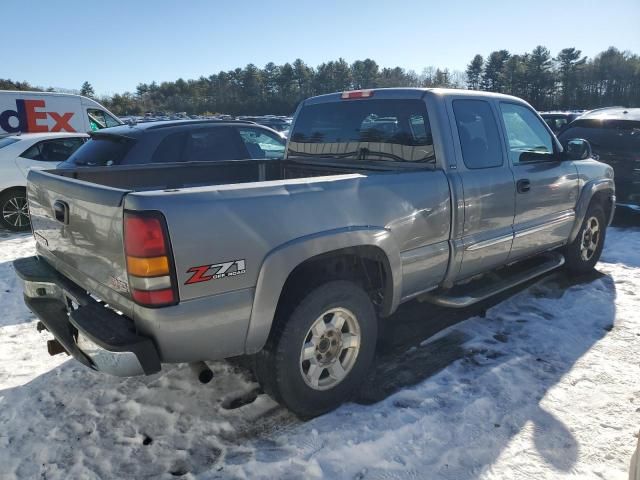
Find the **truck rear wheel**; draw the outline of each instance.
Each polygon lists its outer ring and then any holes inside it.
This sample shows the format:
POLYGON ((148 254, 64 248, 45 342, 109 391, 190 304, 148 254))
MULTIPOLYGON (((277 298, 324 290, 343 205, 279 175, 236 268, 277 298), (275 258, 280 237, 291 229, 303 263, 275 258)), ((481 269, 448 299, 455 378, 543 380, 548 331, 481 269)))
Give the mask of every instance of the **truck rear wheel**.
POLYGON ((366 293, 354 283, 347 281, 332 281, 316 288, 304 297, 287 319, 278 319, 265 349, 256 356, 255 368, 258 379, 266 392, 300 417, 313 417, 331 410, 350 398, 365 378, 374 356, 377 333, 377 318, 372 304, 366 293))
POLYGON ((26 191, 22 188, 16 188, 6 191, 0 194, 0 226, 13 231, 28 231, 30 228, 30 221, 28 209, 26 191))
POLYGON ((593 269, 600 258, 604 244, 606 229, 606 219, 604 211, 601 205, 597 203, 593 203, 589 207, 586 214, 580 229, 574 241, 566 246, 564 250, 567 270, 572 274, 579 275, 587 273, 593 269))

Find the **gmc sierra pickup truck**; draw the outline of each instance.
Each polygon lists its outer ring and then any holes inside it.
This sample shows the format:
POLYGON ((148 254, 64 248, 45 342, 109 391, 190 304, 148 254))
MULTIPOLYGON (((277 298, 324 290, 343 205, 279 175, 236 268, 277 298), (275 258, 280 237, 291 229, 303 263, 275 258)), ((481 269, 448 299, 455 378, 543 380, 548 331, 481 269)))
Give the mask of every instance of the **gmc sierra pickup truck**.
MULTIPOLYGON (((378 324, 413 297, 454 308, 469 305, 563 265, 573 274, 587 272, 598 261, 615 205, 613 169, 592 159, 587 141, 573 138, 563 147, 533 108, 518 98, 497 94, 445 89, 377 89, 342 92, 307 99, 297 108, 284 160, 246 160, 31 171, 28 178, 28 199, 38 256, 14 261, 16 273, 24 282, 25 302, 55 339, 49 342, 50 354, 65 351, 88 367, 121 376, 157 373, 163 363, 187 362, 197 366, 207 361, 249 354, 263 389, 299 416, 309 417, 331 410, 350 397, 362 382, 374 356, 378 324)), ((135 142, 134 125, 107 131, 124 143, 135 142)))

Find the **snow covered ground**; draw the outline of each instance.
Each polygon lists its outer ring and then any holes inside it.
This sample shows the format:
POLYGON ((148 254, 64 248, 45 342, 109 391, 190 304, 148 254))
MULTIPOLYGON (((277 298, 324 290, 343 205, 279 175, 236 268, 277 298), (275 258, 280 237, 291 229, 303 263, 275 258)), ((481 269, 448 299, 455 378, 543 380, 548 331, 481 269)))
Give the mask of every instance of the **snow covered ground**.
POLYGON ((242 368, 222 362, 211 365, 216 375, 210 385, 200 385, 186 366, 173 366, 150 378, 120 379, 93 372, 62 355, 51 357, 46 354, 47 332, 36 333, 34 317, 23 304, 10 260, 34 252, 30 236, 0 233, 0 479, 153 478, 378 479, 625 479, 639 426, 640 398, 640 293, 640 229, 611 229, 598 273, 578 282, 568 280, 562 272, 554 273, 485 310, 465 314, 467 318, 414 302, 399 311, 385 335, 409 338, 382 354, 358 401, 304 424, 261 394, 254 398, 256 386, 242 368), (450 326, 429 339, 420 326, 435 322, 450 326))

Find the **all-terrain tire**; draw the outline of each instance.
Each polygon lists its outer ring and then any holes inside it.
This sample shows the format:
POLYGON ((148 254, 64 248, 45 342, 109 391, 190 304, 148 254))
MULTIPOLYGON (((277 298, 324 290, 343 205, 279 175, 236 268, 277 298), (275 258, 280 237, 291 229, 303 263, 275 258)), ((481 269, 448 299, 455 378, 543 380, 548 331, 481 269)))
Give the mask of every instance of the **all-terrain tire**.
POLYGON ((566 260, 565 266, 569 273, 573 275, 581 275, 587 273, 593 269, 600 258, 604 244, 606 233, 606 219, 603 207, 598 203, 592 203, 588 209, 580 229, 574 241, 569 244, 565 247, 563 252, 566 260))
POLYGON ((366 292, 353 282, 339 280, 326 283, 310 291, 293 310, 287 318, 277 318, 265 348, 255 356, 254 369, 258 380, 266 393, 300 417, 310 418, 332 410, 351 398, 366 376, 374 357, 377 337, 377 317, 371 301, 366 292), (318 331, 324 331, 321 337, 318 331))

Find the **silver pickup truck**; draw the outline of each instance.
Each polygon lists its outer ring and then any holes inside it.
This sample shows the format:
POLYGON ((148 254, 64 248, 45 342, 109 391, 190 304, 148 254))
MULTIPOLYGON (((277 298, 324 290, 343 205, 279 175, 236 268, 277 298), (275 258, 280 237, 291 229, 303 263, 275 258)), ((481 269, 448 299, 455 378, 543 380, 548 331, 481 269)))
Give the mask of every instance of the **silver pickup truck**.
MULTIPOLYGON (((402 303, 415 298, 454 308, 466 306, 563 265, 573 274, 587 272, 598 261, 615 205, 613 169, 592 159, 589 143, 576 138, 562 147, 540 116, 521 99, 498 94, 442 89, 374 89, 318 96, 302 102, 296 113, 284 160, 176 163, 29 172, 28 199, 38 256, 14 261, 16 273, 24 282, 25 302, 55 339, 49 342, 50 354, 65 351, 90 368, 123 376, 157 373, 163 363, 187 362, 197 366, 205 361, 250 354, 263 389, 301 417, 327 412, 349 398, 363 381, 374 356, 379 321, 385 321, 402 303)), ((136 148, 136 141, 153 145, 153 134, 163 125, 114 127, 105 132, 119 148, 136 148)), ((206 142, 205 127, 189 141, 206 142)))

